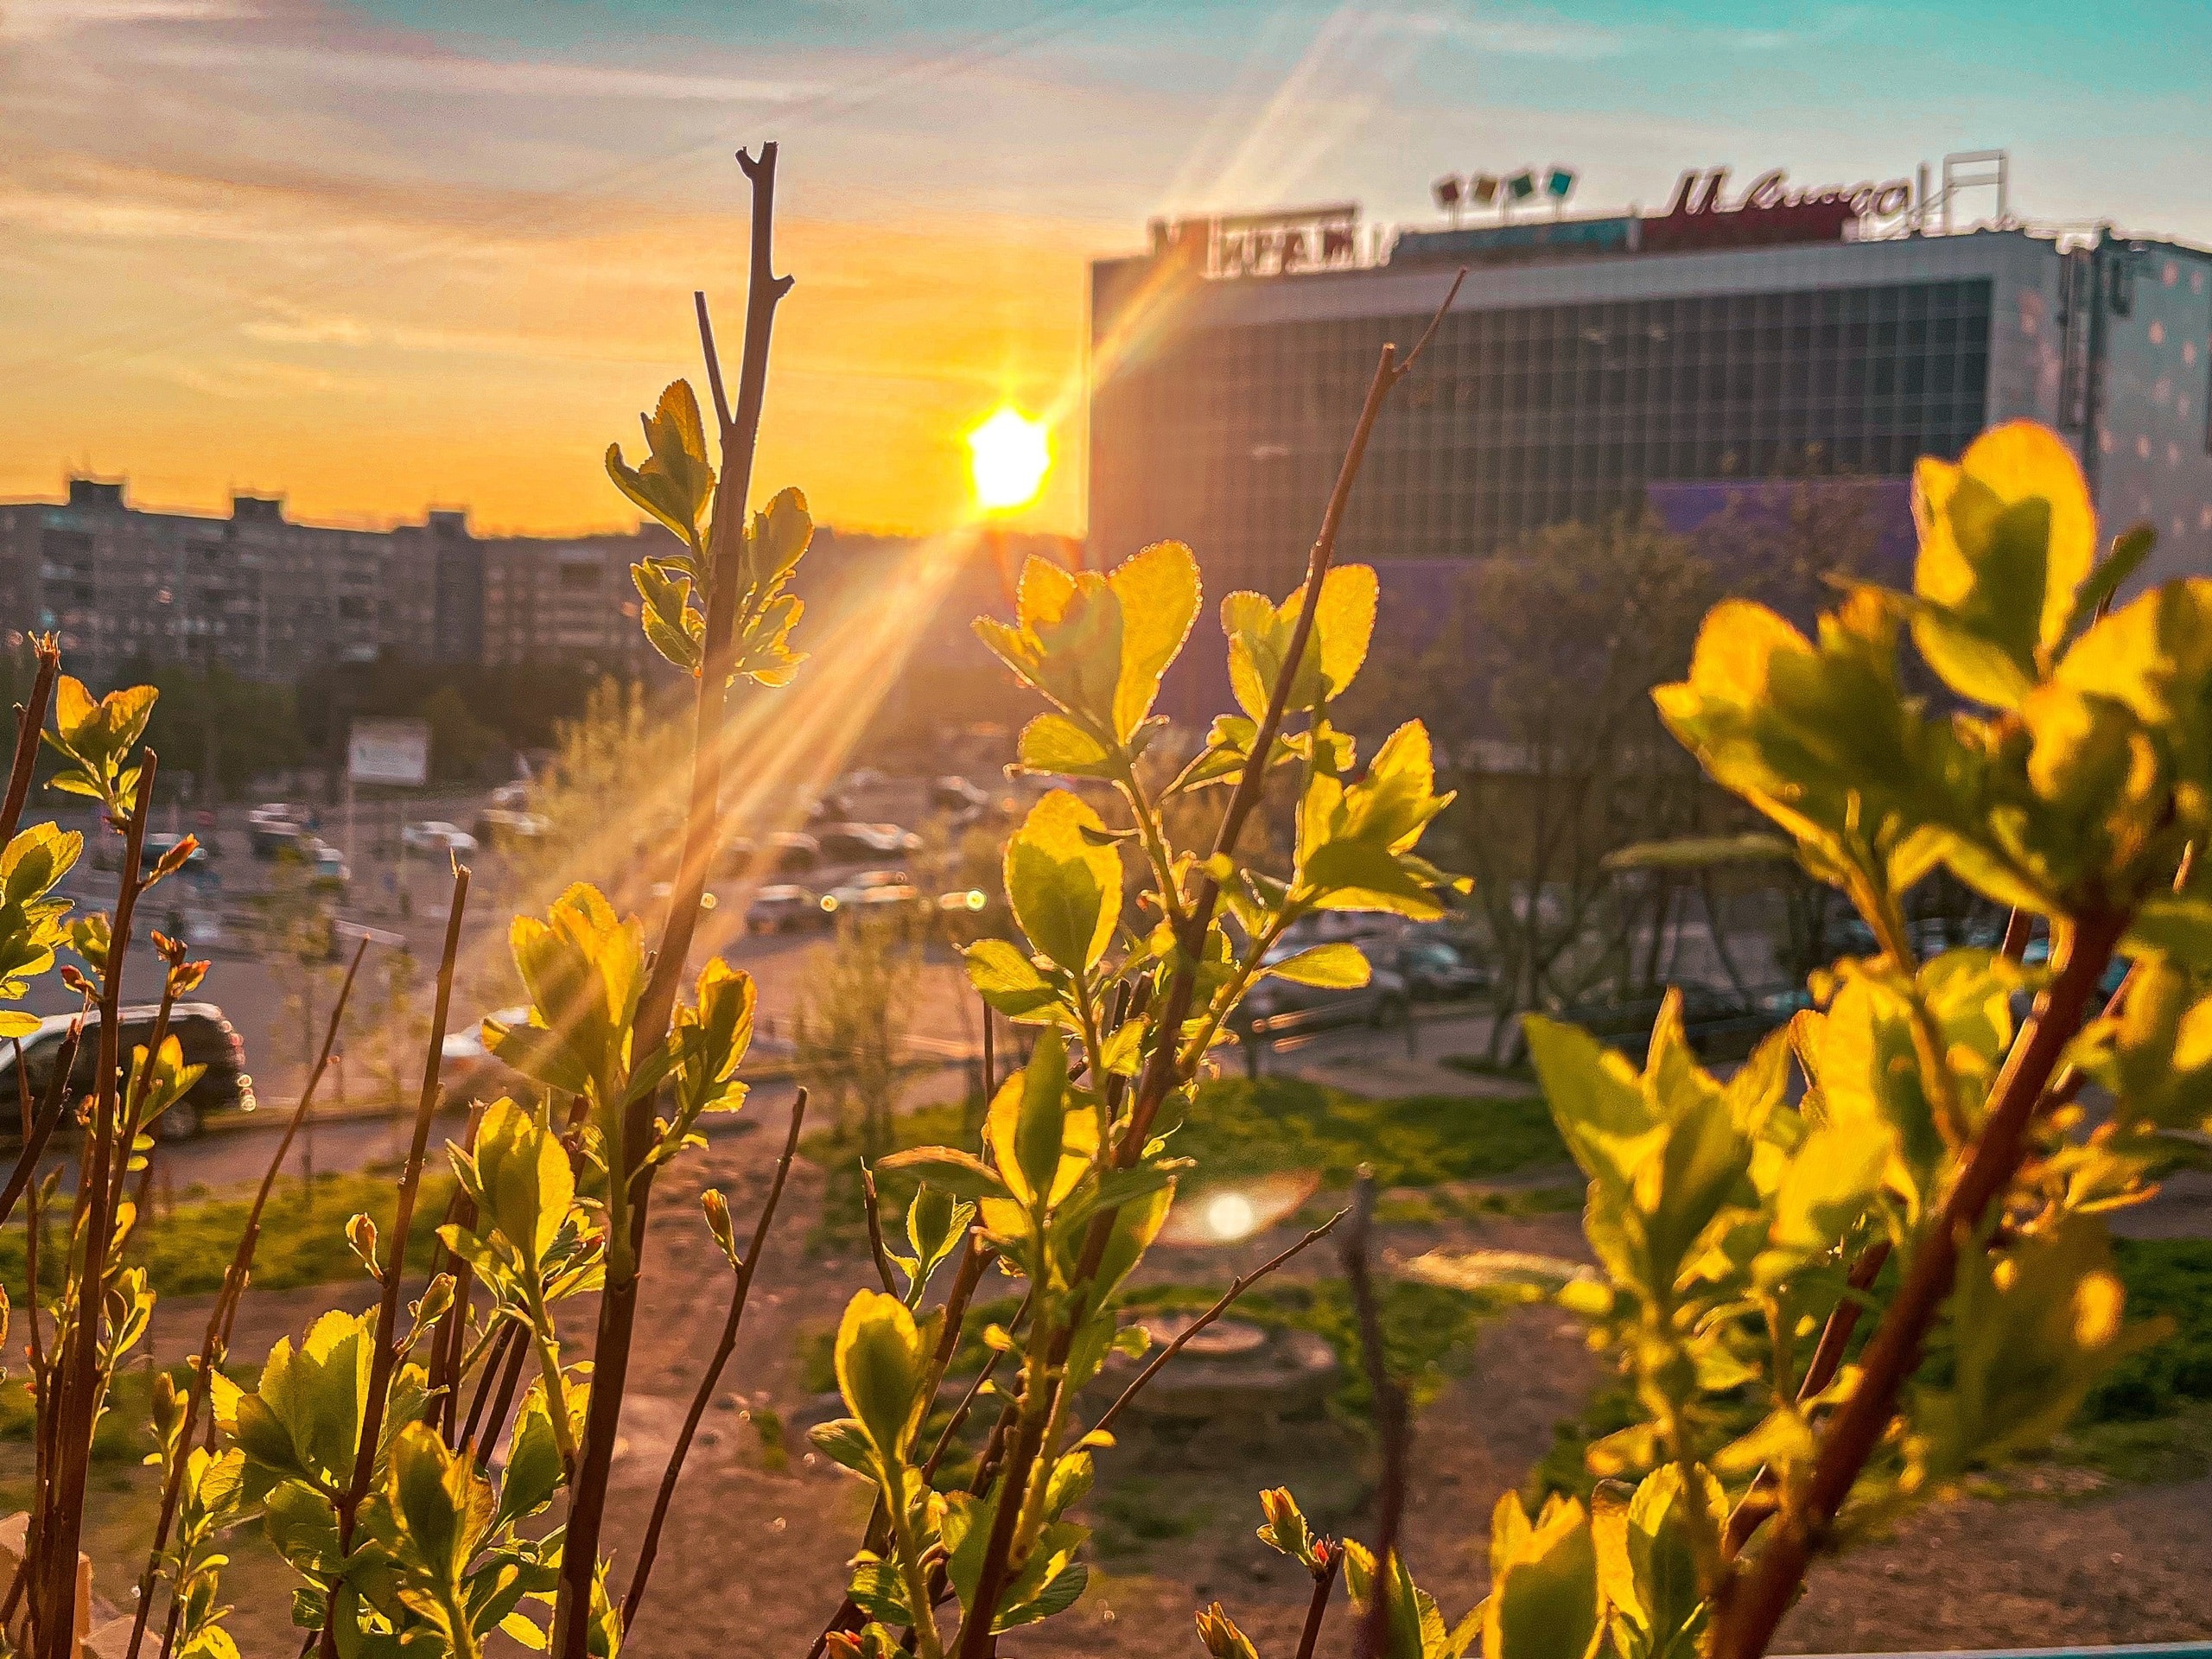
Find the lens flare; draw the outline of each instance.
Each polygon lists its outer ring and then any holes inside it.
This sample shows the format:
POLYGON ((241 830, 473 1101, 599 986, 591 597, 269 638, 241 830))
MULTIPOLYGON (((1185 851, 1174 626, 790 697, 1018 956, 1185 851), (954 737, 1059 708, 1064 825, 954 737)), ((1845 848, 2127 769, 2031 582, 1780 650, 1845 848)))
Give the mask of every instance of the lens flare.
POLYGON ((1003 512, 1021 508, 1037 498, 1052 461, 1046 425, 1028 418, 1011 406, 1002 406, 968 435, 977 502, 987 511, 1003 512))

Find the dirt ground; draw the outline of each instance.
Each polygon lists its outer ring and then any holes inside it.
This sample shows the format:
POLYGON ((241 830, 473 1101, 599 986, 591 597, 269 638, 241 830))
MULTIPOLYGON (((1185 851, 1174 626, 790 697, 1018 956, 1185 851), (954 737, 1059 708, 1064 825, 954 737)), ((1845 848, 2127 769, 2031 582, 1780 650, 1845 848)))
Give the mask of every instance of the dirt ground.
MULTIPOLYGON (((2173 1639, 2212 1630, 2212 1480, 2059 1499, 1971 1501, 1921 1516, 1897 1537, 1823 1565, 1783 1629, 1779 1651, 1829 1653, 2173 1639)), ((788 1432, 788 1467, 772 1471, 751 1412, 772 1408, 788 1421, 818 1406, 800 1382, 798 1348, 873 1276, 861 1256, 810 1257, 804 1242, 823 1188, 820 1172, 801 1164, 755 1290, 740 1346, 684 1472, 632 1651, 644 1659, 747 1654, 802 1656, 836 1600, 868 1506, 861 1484, 810 1452, 797 1423, 788 1432)), ((1262 1487, 1290 1484, 1320 1527, 1365 1531, 1370 1459, 1359 1440, 1325 1421, 1231 1425, 1196 1435, 1135 1427, 1112 1453, 1084 1517, 1099 1529, 1090 1590, 1071 1612, 1003 1643, 1006 1655, 1193 1656, 1192 1611, 1218 1597, 1266 1654, 1289 1650, 1307 1600, 1305 1575, 1254 1540, 1262 1487)), ((1500 1491, 1517 1485, 1598 1376, 1578 1328, 1551 1310, 1530 1306, 1492 1321, 1416 1424, 1408 1550, 1418 1576, 1454 1620, 1484 1593, 1488 1516, 1500 1491)), ((741 1219, 758 1204, 777 1135, 755 1132, 718 1141, 657 1192, 647 1298, 612 1509, 613 1584, 620 1590, 671 1441, 721 1323, 730 1278, 697 1215, 698 1189, 719 1185, 741 1219)), ((284 1572, 242 1540, 225 1598, 240 1605, 232 1626, 249 1659, 291 1659, 284 1572)), ((1448 1243, 1561 1253, 1577 1249, 1573 1216, 1480 1218, 1385 1235, 1402 1255, 1448 1243)), ((93 1534, 102 1595, 111 1598, 129 1582, 143 1473, 105 1480, 93 1534)), ((235 1352, 252 1357, 339 1297, 327 1289, 248 1298, 235 1352)), ((1167 1253, 1152 1270, 1181 1282, 1225 1282, 1289 1240, 1287 1231, 1226 1250, 1167 1253)), ((164 1358, 196 1339, 203 1313, 182 1301, 162 1310, 155 1338, 164 1358)), ((1325 1244, 1286 1271, 1331 1272, 1325 1244)), ((12 1444, 0 1450, 0 1478, 22 1460, 12 1444)), ((365 1306, 366 1284, 346 1287, 345 1301, 365 1306)), ((1325 1635, 1322 1651, 1349 1651, 1325 1635)))

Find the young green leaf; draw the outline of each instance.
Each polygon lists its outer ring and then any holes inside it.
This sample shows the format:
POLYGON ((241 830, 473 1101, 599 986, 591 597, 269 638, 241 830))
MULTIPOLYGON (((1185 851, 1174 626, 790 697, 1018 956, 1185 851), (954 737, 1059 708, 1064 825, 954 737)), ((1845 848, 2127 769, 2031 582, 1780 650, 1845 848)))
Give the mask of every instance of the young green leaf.
POLYGON ((1005 858, 1005 887, 1016 920, 1036 949, 1071 974, 1085 970, 1097 963, 1110 941, 1122 909, 1122 864, 1117 849, 1086 840, 1084 830, 1103 830, 1105 826, 1093 808, 1066 791, 1054 791, 1041 798, 1008 842, 1005 858))
POLYGON ((880 1465, 887 1471, 903 1464, 916 1419, 925 1402, 919 1398, 927 1355, 912 1313, 898 1297, 862 1289, 848 1304, 836 1338, 833 1358, 841 1395, 868 1436, 880 1465))

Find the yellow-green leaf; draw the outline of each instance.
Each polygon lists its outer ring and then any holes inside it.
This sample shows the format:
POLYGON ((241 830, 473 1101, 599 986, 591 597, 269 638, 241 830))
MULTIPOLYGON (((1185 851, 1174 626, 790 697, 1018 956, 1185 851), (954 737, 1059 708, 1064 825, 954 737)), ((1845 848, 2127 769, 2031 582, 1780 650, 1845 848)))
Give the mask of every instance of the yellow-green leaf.
POLYGON ((1201 586, 1198 567, 1188 547, 1178 542, 1164 542, 1147 547, 1115 569, 1106 579, 1120 606, 1122 619, 1121 661, 1111 713, 1116 735, 1126 743, 1150 712, 1162 675, 1181 649, 1200 607, 1201 586))
POLYGON ((1356 944, 1341 940, 1311 946, 1266 965, 1265 974, 1296 983, 1327 988, 1355 988, 1369 984, 1372 972, 1368 959, 1356 944))
POLYGON ((1037 949, 1062 968, 1075 973, 1096 964, 1109 943, 1122 907, 1123 876, 1120 855, 1113 846, 1096 844, 1084 836, 1086 829, 1103 834, 1106 826, 1093 809, 1071 792, 1055 790, 1040 799, 1008 843, 1005 859, 1005 886, 1015 918, 1037 949))
POLYGON ((834 1351, 835 1369, 842 1397, 866 1432, 880 1459, 887 1466, 902 1462, 918 1408, 925 1357, 921 1338, 912 1313, 897 1296, 864 1289, 855 1294, 843 1313, 834 1351))
POLYGON ((2089 575, 2097 558, 2094 512, 2079 461, 2056 432, 2032 422, 2015 421, 1989 429, 1974 442, 1956 464, 1926 457, 1915 473, 1915 514, 1922 541, 1914 576, 1915 594, 1980 626, 1976 631, 2015 640, 2023 639, 2005 619, 2024 606, 2024 645, 2048 650, 2061 641, 2073 610, 2075 592, 2089 575))

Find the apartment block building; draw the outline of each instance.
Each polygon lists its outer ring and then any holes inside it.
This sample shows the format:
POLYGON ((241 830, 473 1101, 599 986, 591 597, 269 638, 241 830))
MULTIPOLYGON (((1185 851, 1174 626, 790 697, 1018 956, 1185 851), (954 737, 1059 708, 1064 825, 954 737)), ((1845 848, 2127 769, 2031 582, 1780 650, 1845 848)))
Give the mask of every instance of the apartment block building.
POLYGON ((320 667, 393 658, 429 664, 501 664, 564 659, 591 673, 639 674, 657 661, 644 641, 627 567, 645 547, 670 544, 663 531, 571 538, 479 537, 462 511, 430 511, 423 523, 377 531, 316 526, 292 521, 280 499, 238 494, 226 518, 134 508, 121 481, 71 478, 64 501, 0 503, 0 629, 57 632, 73 671, 95 683, 108 683, 136 664, 220 668, 247 680, 289 683, 320 667))

